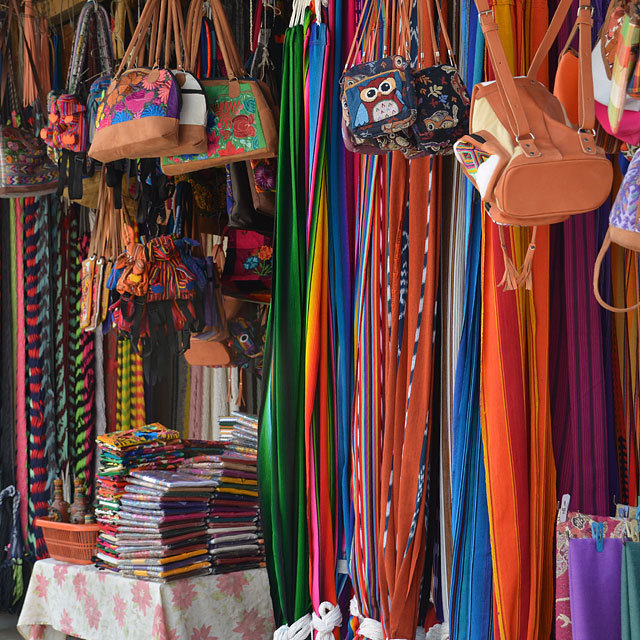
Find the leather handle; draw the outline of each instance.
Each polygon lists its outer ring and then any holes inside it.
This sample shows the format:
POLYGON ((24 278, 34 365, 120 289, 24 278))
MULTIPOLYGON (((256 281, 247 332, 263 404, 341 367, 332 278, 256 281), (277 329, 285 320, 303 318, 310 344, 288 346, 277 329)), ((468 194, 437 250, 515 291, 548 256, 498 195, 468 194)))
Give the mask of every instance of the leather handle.
POLYGON ((601 248, 595 261, 593 281, 593 290, 595 298, 602 307, 612 312, 616 313, 633 311, 640 308, 640 302, 628 307, 622 308, 617 308, 610 305, 603 300, 599 288, 599 280, 602 262, 611 244, 610 231, 609 229, 606 234, 601 248))
POLYGON ((134 61, 138 61, 138 57, 145 46, 146 36, 147 30, 159 7, 159 0, 147 0, 135 30, 128 47, 116 72, 115 78, 118 78, 134 61))
POLYGON ((524 153, 526 157, 535 157, 540 155, 531 132, 506 56, 498 31, 493 12, 489 5, 488 0, 475 0, 479 13, 479 19, 496 78, 496 83, 507 110, 507 115, 512 134, 524 153))
POLYGON ((210 0, 212 8, 214 25, 218 47, 222 55, 225 65, 228 79, 233 80, 244 76, 245 74, 243 66, 240 59, 234 37, 231 31, 225 12, 221 5, 219 0, 210 0))

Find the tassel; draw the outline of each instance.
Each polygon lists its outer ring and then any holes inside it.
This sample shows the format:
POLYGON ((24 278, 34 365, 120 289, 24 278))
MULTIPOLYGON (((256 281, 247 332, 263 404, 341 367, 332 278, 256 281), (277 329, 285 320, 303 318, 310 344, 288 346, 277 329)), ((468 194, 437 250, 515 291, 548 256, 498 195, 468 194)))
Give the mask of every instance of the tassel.
POLYGON ((524 283, 527 290, 532 290, 532 265, 536 246, 537 226, 532 228, 533 229, 527 252, 521 268, 521 270, 518 282, 518 286, 520 286, 524 283))
MULTIPOLYGON (((29 51, 33 57, 35 63, 38 59, 37 51, 38 51, 35 22, 35 14, 32 0, 25 0, 24 9, 24 37, 25 41, 24 52, 23 89, 23 106, 27 107, 33 103, 38 97, 38 91, 34 75, 34 71, 30 63, 29 51)), ((46 108, 45 104, 42 108, 46 108)))
POLYGON ((505 271, 498 287, 503 287, 504 292, 517 289, 519 284, 519 273, 508 254, 508 249, 504 233, 504 228, 501 224, 499 227, 500 240, 502 249, 505 268, 505 271))
MULTIPOLYGON (((39 23, 40 41, 38 63, 40 72, 39 73, 44 95, 47 96, 51 90, 51 55, 49 43, 49 24, 47 18, 40 18, 39 23)), ((46 108, 45 104, 42 108, 46 108)))

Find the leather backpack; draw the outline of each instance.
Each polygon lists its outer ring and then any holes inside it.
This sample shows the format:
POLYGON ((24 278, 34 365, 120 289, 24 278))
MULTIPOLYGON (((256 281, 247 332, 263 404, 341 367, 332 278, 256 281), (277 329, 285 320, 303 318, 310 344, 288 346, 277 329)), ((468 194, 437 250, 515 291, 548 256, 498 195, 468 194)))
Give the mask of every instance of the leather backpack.
MULTIPOLYGON (((465 173, 479 191, 492 219, 501 225, 531 226, 561 222, 570 216, 595 210, 604 202, 611 190, 613 170, 603 150, 596 145, 594 127, 595 120, 591 63, 591 7, 588 0, 581 0, 576 22, 579 34, 579 110, 578 126, 570 122, 560 101, 537 79, 538 73, 564 21, 573 0, 562 0, 537 51, 526 76, 514 78, 510 70, 492 10, 487 0, 476 0, 480 22, 496 79, 476 85, 473 90, 470 119, 470 135, 465 136, 454 145, 454 152, 465 173)), ((531 241, 522 271, 515 284, 521 284, 529 274, 535 243, 531 241)))

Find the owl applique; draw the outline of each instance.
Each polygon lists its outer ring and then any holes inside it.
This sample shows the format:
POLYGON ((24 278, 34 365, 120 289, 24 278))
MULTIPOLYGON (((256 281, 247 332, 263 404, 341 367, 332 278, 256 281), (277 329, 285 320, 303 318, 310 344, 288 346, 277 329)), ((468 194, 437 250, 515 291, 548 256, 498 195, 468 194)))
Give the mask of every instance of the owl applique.
POLYGON ((399 131, 408 127, 415 121, 416 113, 415 103, 416 99, 411 74, 405 61, 399 55, 370 63, 364 63, 349 70, 343 78, 343 106, 346 126, 355 134, 364 138, 370 138, 399 131))

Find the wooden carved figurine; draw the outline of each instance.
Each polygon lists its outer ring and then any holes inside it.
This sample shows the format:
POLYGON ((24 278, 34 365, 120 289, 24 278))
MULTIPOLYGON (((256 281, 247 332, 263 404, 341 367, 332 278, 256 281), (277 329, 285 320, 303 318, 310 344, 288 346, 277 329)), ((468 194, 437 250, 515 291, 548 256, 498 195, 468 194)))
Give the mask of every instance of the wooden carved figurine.
POLYGON ((51 520, 59 522, 69 522, 69 503, 64 500, 63 495, 63 484, 61 478, 54 479, 54 499, 50 504, 48 513, 51 520))
POLYGON ((88 510, 86 492, 82 481, 80 478, 76 478, 74 484, 74 501, 71 507, 71 523, 76 524, 84 524, 86 515, 88 510))

